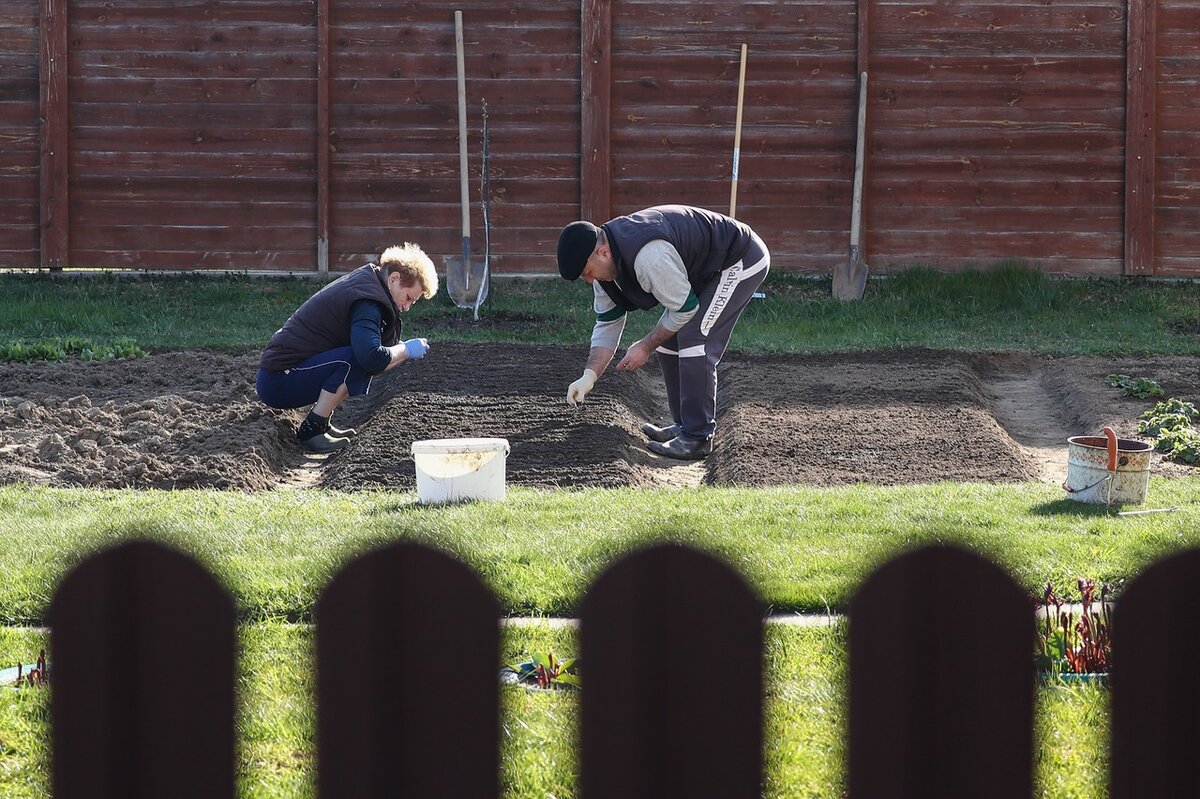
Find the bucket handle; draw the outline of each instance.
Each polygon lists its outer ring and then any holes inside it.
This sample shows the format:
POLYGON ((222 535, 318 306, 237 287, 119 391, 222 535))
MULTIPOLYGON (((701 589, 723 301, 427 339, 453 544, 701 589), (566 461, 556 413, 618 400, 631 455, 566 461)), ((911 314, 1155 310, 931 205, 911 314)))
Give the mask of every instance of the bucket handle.
POLYGON ((1111 473, 1116 473, 1118 465, 1118 454, 1117 437, 1115 432, 1112 427, 1107 426, 1103 428, 1103 432, 1107 439, 1107 449, 1108 457, 1107 470, 1111 473))
POLYGON ((1064 481, 1061 488, 1071 494, 1085 492, 1090 490, 1103 483, 1112 479, 1113 475, 1107 474, 1092 484, 1079 488, 1072 488, 1064 481))

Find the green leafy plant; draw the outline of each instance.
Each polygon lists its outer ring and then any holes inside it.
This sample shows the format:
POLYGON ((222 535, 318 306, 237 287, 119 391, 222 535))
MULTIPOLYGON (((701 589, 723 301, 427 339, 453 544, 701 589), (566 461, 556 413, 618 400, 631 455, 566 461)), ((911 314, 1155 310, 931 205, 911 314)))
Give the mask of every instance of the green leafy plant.
POLYGON ((1173 398, 1157 403, 1152 409, 1143 413, 1139 420, 1138 433, 1155 439, 1155 449, 1163 453, 1170 460, 1195 465, 1200 464, 1200 431, 1192 426, 1193 421, 1200 417, 1200 412, 1193 403, 1173 398))
POLYGON ((1153 379, 1142 377, 1135 378, 1129 375, 1117 373, 1107 375, 1107 382, 1110 386, 1124 390, 1127 394, 1144 399, 1163 396, 1164 391, 1159 383, 1153 379))
POLYGON ((1065 601, 1055 593, 1053 585, 1048 582, 1041 598, 1033 598, 1043 619, 1038 626, 1038 639, 1035 662, 1039 672, 1050 675, 1108 673, 1111 660, 1111 588, 1104 584, 1097 594, 1095 581, 1088 579, 1079 579, 1077 584, 1082 597, 1082 611, 1077 618, 1073 610, 1064 610, 1065 601))
POLYGON ((580 688, 580 677, 579 662, 578 658, 569 658, 559 662, 552 653, 534 653, 529 661, 506 666, 501 671, 501 678, 503 682, 554 690, 571 690, 580 688))
POLYGON ((62 361, 72 357, 87 361, 103 361, 121 358, 146 357, 148 353, 137 345, 132 338, 120 338, 105 342, 95 342, 81 337, 68 337, 59 339, 51 339, 28 343, 21 340, 0 343, 0 362, 62 361))
POLYGON ((149 354, 144 350, 131 338, 118 338, 98 347, 94 346, 81 352, 80 357, 85 360, 108 360, 126 358, 145 358, 149 354))
POLYGON ((1200 465, 1200 430, 1192 427, 1184 427, 1177 429, 1164 431, 1158 439, 1155 445, 1158 450, 1164 453, 1168 459, 1192 465, 1200 465))

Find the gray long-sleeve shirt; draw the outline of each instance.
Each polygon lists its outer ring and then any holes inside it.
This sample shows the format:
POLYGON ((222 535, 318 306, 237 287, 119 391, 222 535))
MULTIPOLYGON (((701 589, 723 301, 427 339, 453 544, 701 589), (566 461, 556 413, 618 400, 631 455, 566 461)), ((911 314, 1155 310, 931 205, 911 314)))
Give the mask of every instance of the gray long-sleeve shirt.
MULTIPOLYGON (((659 322, 666 330, 678 331, 697 313, 698 304, 688 279, 687 271, 681 256, 674 246, 666 240, 659 239, 647 243, 638 253, 634 262, 634 271, 641 288, 655 297, 665 310, 659 322)), ((598 282, 593 282, 594 296, 594 307, 597 317, 591 340, 591 347, 601 347, 615 351, 619 345, 625 324, 625 313, 620 311, 598 282)))

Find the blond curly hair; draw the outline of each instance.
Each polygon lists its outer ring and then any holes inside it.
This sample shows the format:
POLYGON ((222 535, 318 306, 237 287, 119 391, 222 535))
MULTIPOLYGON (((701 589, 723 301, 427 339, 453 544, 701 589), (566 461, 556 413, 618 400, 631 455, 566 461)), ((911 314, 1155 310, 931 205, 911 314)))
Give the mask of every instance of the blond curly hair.
POLYGON ((437 294, 439 284, 437 275, 433 262, 419 246, 413 243, 407 242, 400 246, 392 246, 385 249, 380 257, 379 264, 385 273, 385 277, 398 272, 404 285, 420 284, 424 299, 430 299, 437 294))

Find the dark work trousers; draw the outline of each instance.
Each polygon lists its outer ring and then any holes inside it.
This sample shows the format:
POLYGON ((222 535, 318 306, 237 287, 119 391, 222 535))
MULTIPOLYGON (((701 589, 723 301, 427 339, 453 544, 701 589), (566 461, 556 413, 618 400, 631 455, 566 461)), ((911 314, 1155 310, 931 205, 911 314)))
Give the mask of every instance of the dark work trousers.
POLYGON ((270 407, 280 409, 298 408, 315 403, 323 390, 336 393, 343 383, 348 387, 348 396, 357 396, 369 393, 372 377, 357 361, 350 346, 344 346, 314 355, 297 365, 282 371, 270 371, 259 368, 256 380, 257 393, 261 400, 270 407))
POLYGON ((715 432, 717 369, 738 319, 769 271, 770 255, 764 243, 755 235, 743 259, 726 269, 701 292, 697 314, 656 352, 663 375, 671 413, 675 423, 680 424, 684 435, 710 440, 715 432))

